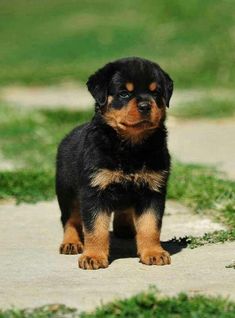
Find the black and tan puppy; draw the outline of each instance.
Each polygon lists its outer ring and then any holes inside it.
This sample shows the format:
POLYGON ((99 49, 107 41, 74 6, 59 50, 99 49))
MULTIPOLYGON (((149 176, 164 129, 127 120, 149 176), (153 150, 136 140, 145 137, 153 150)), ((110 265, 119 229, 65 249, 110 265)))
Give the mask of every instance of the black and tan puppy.
POLYGON ((57 157, 56 190, 60 208, 62 213, 61 219, 64 229, 64 238, 60 248, 61 254, 75 254, 83 252, 79 259, 79 267, 86 269, 93 269, 104 268, 108 266, 109 248, 109 228, 111 212, 114 212, 114 233, 119 237, 136 237, 138 254, 142 263, 149 265, 164 265, 170 263, 170 255, 160 245, 160 233, 165 204, 166 190, 170 167, 170 159, 167 147, 167 133, 164 123, 166 112, 173 90, 173 83, 170 77, 156 63, 140 58, 125 58, 113 62, 106 65, 89 78, 87 85, 96 102, 95 107, 95 114, 91 122, 75 128, 60 144, 57 157))

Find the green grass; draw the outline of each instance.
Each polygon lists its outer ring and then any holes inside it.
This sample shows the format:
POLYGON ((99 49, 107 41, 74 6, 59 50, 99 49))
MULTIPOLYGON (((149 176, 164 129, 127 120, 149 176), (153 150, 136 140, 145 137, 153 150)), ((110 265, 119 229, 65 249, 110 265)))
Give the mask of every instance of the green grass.
POLYGON ((164 318, 172 317, 177 318, 179 317, 184 318, 199 318, 216 317, 225 318, 234 317, 235 304, 226 300, 219 298, 213 298, 202 296, 198 296, 190 297, 184 294, 181 294, 175 297, 159 297, 154 293, 148 292, 150 293, 142 293, 129 299, 115 302, 97 309, 94 313, 81 315, 81 318, 100 318, 107 317, 112 318, 116 317, 151 318, 151 317, 164 318))
POLYGON ((187 205, 192 207, 196 212, 204 214, 206 212, 215 218, 229 226, 231 228, 235 228, 235 182, 233 181, 222 179, 216 171, 212 169, 198 165, 190 164, 183 164, 176 162, 174 163, 168 189, 168 198, 180 201, 187 205))
POLYGON ((78 124, 88 120, 92 115, 92 111, 77 111, 71 112, 64 110, 55 110, 26 111, 22 109, 18 109, 0 104, 0 116, 1 120, 0 131, 0 140, 1 148, 0 150, 6 158, 13 160, 17 165, 30 170, 34 170, 39 168, 50 173, 54 173, 54 166, 56 149, 59 142, 70 130, 78 124))
POLYGON ((180 106, 174 107, 173 107, 171 111, 171 115, 178 118, 194 119, 209 118, 214 119, 227 118, 231 117, 235 115, 235 102, 233 101, 225 100, 207 99, 204 99, 193 102, 182 103, 180 106))
POLYGON ((90 318, 104 318, 102 317, 113 318, 117 317, 124 318, 155 318, 206 318, 210 317, 217 318, 233 318, 235 310, 235 303, 223 298, 217 298, 202 296, 195 296, 191 297, 184 294, 180 294, 174 297, 163 297, 150 290, 149 292, 139 294, 128 299, 116 301, 98 308, 93 313, 84 313, 80 315, 72 309, 62 306, 57 305, 53 306, 46 306, 35 309, 27 310, 22 310, 12 309, 5 311, 0 311, 0 318, 67 318, 71 317, 90 318))
MULTIPOLYGON (((222 230, 206 233, 202 236, 195 237, 190 235, 185 237, 178 238, 174 238, 170 241, 173 243, 176 243, 183 247, 188 247, 192 249, 208 244, 222 243, 227 242, 231 242, 235 240, 235 228, 233 228, 229 230, 222 230)), ((234 265, 233 263, 233 268, 235 268, 234 265)))
POLYGON ((55 160, 57 146, 61 139, 74 127, 78 124, 88 120, 92 115, 91 111, 84 112, 78 111, 71 112, 64 110, 60 110, 52 111, 48 110, 32 111, 26 111, 3 105, 0 105, 0 116, 1 120, 0 131, 0 152, 6 158, 12 160, 18 168, 16 171, 0 171, 0 199, 15 198, 18 202, 33 202, 52 199, 55 195, 54 190, 55 160))
POLYGON ((23 169, 14 171, 0 171, 0 201, 6 199, 12 198, 16 199, 16 203, 24 202, 35 203, 39 201, 48 200, 53 199, 55 195, 54 186, 54 169, 48 170, 42 170, 38 169, 24 170, 23 169))
POLYGON ((67 318, 78 317, 78 314, 77 314, 75 309, 70 308, 63 305, 48 305, 40 307, 31 309, 20 309, 14 308, 6 310, 0 310, 0 318, 67 318))
POLYGON ((0 84, 6 84, 13 83, 44 84, 73 79, 81 81, 86 81, 88 75, 106 62, 124 56, 140 56, 156 60, 172 75, 177 87, 213 87, 234 87, 235 79, 235 66, 233 53, 235 49, 234 30, 235 15, 234 17, 235 2, 227 0, 190 0, 161 0, 157 1, 125 0, 116 1, 100 0, 95 1, 89 0, 43 0, 39 1, 17 0, 2 0, 0 4, 0 41, 1 45, 0 56, 0 84))

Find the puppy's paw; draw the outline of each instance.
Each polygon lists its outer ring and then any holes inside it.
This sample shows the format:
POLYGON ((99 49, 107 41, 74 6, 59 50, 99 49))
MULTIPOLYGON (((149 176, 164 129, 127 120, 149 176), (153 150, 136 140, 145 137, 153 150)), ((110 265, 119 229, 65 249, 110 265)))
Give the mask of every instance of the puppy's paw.
POLYGON ((147 265, 167 265, 171 263, 171 258, 169 253, 163 249, 159 248, 161 249, 147 249, 140 253, 140 262, 147 265))
POLYGON ((78 254, 83 252, 83 246, 81 242, 76 242, 78 243, 62 243, 60 246, 60 250, 59 248, 60 254, 62 254, 73 255, 78 254))
POLYGON ((93 270, 101 268, 107 268, 109 264, 108 261, 108 259, 104 257, 96 255, 97 256, 92 255, 94 256, 84 255, 85 254, 81 255, 78 261, 78 266, 83 269, 88 269, 93 270))

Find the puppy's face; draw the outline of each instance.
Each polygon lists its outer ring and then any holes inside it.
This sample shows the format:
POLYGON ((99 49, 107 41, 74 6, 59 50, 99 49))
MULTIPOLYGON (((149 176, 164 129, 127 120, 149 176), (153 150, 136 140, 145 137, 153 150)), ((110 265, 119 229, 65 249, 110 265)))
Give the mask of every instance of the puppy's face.
POLYGON ((156 64, 146 60, 138 58, 127 58, 108 64, 90 77, 87 83, 89 90, 96 101, 96 111, 101 112, 104 120, 120 134, 123 138, 128 139, 134 143, 140 142, 152 133, 155 129, 161 125, 165 118, 165 110, 169 103, 173 88, 173 83, 169 76, 156 64))

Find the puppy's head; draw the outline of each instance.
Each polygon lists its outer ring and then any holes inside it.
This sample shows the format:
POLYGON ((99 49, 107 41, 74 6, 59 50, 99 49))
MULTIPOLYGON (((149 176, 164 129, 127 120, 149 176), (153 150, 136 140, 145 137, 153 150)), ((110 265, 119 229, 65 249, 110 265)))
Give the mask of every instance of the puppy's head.
POLYGON ((173 90, 173 82, 169 76, 161 69, 159 65, 147 60, 138 58, 128 58, 115 61, 106 65, 90 77, 87 83, 88 88, 90 92, 95 99, 96 103, 96 111, 101 113, 105 121, 119 133, 123 138, 128 139, 134 143, 140 142, 162 124, 165 118, 165 108, 169 107, 169 103, 173 90))

